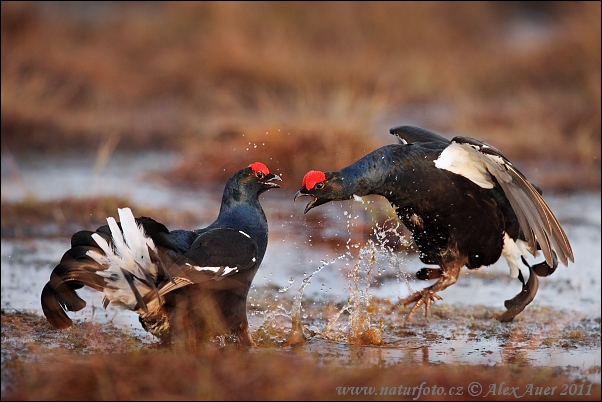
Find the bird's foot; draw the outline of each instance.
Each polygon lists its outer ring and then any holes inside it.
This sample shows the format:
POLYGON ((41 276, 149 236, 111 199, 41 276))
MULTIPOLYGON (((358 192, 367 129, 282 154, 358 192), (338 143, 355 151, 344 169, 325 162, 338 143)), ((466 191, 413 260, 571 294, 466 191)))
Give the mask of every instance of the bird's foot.
POLYGON ((539 283, 535 269, 527 264, 529 268, 530 272, 528 281, 525 283, 522 274, 519 270, 519 279, 523 284, 521 292, 511 299, 505 301, 505 306, 507 310, 496 318, 501 322, 511 322, 515 317, 517 315, 525 309, 527 305, 531 303, 537 292, 539 283))
POLYGON ((404 299, 400 300, 398 304, 403 305, 407 305, 412 303, 416 303, 415 304, 407 315, 404 321, 403 326, 405 326, 410 320, 412 316, 417 310, 421 306, 424 304, 425 308, 425 318, 428 323, 428 315, 431 303, 436 300, 441 300, 443 299, 432 290, 427 288, 417 292, 409 296, 404 299))

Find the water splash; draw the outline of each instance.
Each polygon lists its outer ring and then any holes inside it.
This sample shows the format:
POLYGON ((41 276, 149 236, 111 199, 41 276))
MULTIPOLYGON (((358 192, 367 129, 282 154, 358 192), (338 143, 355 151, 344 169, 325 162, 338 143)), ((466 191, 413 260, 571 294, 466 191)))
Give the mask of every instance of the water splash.
POLYGON ((279 289, 278 292, 283 293, 287 291, 287 290, 291 288, 295 280, 292 276, 288 281, 288 285, 285 286, 279 289))
MULTIPOLYGON (((345 211, 344 215, 347 219, 347 228, 350 232, 350 236, 346 244, 347 251, 346 256, 349 261, 356 260, 348 274, 350 281, 348 301, 329 321, 325 328, 318 334, 327 339, 363 345, 380 345, 383 341, 383 320, 376 317, 376 310, 371 302, 372 298, 370 287, 383 272, 389 268, 395 269, 396 277, 399 283, 405 283, 410 291, 410 276, 403 268, 407 254, 394 250, 401 240, 402 247, 408 247, 411 243, 400 233, 403 228, 395 218, 388 218, 382 225, 376 223, 372 230, 372 238, 360 247, 360 243, 352 244, 351 233, 357 221, 358 216, 349 212, 345 211), (357 256, 352 256, 352 249, 359 249, 357 256)), ((363 205, 370 204, 358 196, 354 199, 363 205)))
MULTIPOLYGON (((387 219, 382 225, 377 224, 372 229, 372 238, 365 242, 356 242, 351 239, 356 235, 363 233, 362 212, 343 211, 349 236, 345 246, 348 251, 329 262, 321 259, 321 265, 310 275, 305 278, 294 299, 291 311, 291 331, 285 344, 294 345, 304 342, 307 338, 305 331, 325 339, 345 342, 360 345, 381 345, 383 341, 383 320, 376 317, 376 308, 371 304, 372 296, 369 289, 376 280, 375 276, 380 276, 384 270, 390 267, 394 268, 398 282, 404 281, 409 288, 409 276, 402 268, 405 262, 406 253, 397 253, 394 249, 401 239, 402 247, 411 245, 400 232, 401 224, 392 218, 387 219), (301 319, 303 293, 312 278, 326 266, 333 263, 338 259, 344 259, 350 268, 348 274, 349 282, 347 303, 331 318, 323 329, 316 328, 304 329, 301 319)), ((354 197, 356 203, 370 214, 367 207, 371 202, 359 197, 354 197)), ((293 283, 289 280, 289 286, 282 287, 281 291, 288 290, 293 283)))
POLYGON ((258 344, 276 346, 282 343, 282 340, 290 330, 289 325, 292 315, 290 311, 285 308, 282 303, 278 303, 275 307, 268 305, 264 312, 260 312, 263 317, 263 321, 255 334, 256 340, 258 344))
POLYGON ((343 340, 351 344, 372 345, 382 345, 382 319, 377 323, 373 322, 372 316, 374 311, 370 304, 371 297, 369 289, 374 280, 373 269, 376 259, 377 247, 371 239, 365 246, 361 247, 358 259, 348 274, 351 281, 349 290, 350 294, 348 301, 334 317, 330 319, 326 327, 319 333, 324 338, 338 341, 343 340), (344 325, 340 321, 342 313, 349 313, 349 322, 344 325))
POLYGON ((292 346, 303 343, 307 339, 303 331, 303 325, 301 319, 301 314, 302 307, 301 303, 304 290, 306 286, 310 283, 311 279, 325 267, 336 261, 336 258, 329 262, 323 259, 320 266, 314 270, 311 274, 303 279, 302 284, 295 296, 291 312, 291 320, 292 328, 288 338, 285 344, 292 346))
POLYGON ((401 222, 388 218, 383 224, 382 226, 376 223, 373 233, 381 250, 387 259, 387 266, 394 267, 396 274, 397 282, 404 282, 410 294, 415 293, 410 284, 411 275, 403 269, 404 263, 404 259, 407 255, 407 253, 399 253, 395 252, 393 243, 391 245, 391 238, 396 238, 401 241, 401 245, 407 249, 410 247, 412 242, 399 232, 402 228, 401 222), (389 223, 393 223, 391 226, 387 227, 389 223))

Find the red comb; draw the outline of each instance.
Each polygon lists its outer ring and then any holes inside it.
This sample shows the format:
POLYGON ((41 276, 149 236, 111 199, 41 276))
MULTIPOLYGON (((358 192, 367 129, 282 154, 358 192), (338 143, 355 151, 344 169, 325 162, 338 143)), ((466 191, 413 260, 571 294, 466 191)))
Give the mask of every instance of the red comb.
POLYGON ((315 185, 317 183, 324 181, 326 178, 325 174, 321 171, 314 171, 312 170, 307 173, 304 177, 302 182, 302 186, 304 186, 307 190, 311 190, 315 185))
POLYGON ((267 175, 269 174, 269 170, 267 167, 267 166, 260 162, 256 162, 251 164, 247 167, 249 167, 255 172, 260 171, 264 174, 267 175))

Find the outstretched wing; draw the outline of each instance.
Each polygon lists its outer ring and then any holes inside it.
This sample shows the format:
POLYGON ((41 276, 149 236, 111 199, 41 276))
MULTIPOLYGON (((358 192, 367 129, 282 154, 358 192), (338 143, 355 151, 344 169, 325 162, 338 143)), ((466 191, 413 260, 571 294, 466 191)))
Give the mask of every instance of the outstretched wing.
POLYGON ((497 182, 508 200, 519 222, 520 227, 524 234, 531 253, 535 255, 539 243, 547 263, 555 266, 554 250, 560 261, 566 266, 569 260, 573 262, 573 253, 565 232, 547 204, 533 185, 529 183, 523 174, 515 168, 509 160, 497 149, 472 137, 459 137, 452 138, 450 145, 444 149, 435 163, 437 167, 464 176, 483 188, 493 188, 497 182))
POLYGON ((398 137, 403 144, 407 144, 420 143, 436 145, 440 147, 441 145, 446 146, 451 142, 449 140, 437 134, 418 127, 408 126, 399 126, 389 129, 390 133, 398 137))

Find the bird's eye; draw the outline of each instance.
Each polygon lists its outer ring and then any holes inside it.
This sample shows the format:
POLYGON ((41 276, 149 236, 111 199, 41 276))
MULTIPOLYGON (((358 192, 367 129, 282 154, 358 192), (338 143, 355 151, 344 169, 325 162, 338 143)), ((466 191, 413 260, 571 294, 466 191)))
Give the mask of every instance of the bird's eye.
POLYGON ((316 182, 315 188, 318 189, 322 189, 324 187, 324 183, 322 182, 318 182, 317 184, 316 182))
POLYGON ((263 179, 265 175, 264 174, 263 172, 259 171, 258 170, 255 174, 258 179, 263 179))

